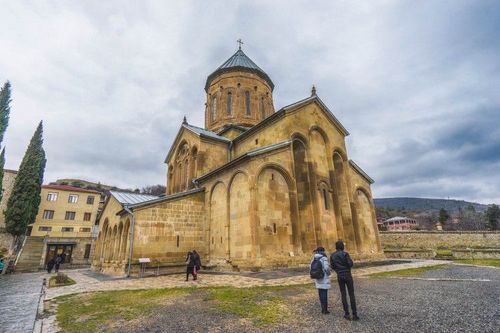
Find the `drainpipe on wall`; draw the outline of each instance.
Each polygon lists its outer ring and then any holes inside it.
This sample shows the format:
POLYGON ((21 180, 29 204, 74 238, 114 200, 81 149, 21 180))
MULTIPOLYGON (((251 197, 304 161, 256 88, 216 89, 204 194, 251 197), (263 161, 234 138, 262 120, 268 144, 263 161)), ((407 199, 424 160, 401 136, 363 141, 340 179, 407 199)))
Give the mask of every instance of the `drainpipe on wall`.
POLYGON ((128 262, 127 277, 130 277, 131 265, 133 250, 134 239, 135 223, 135 217, 132 211, 126 206, 124 206, 124 210, 131 215, 131 221, 130 240, 130 245, 128 262))

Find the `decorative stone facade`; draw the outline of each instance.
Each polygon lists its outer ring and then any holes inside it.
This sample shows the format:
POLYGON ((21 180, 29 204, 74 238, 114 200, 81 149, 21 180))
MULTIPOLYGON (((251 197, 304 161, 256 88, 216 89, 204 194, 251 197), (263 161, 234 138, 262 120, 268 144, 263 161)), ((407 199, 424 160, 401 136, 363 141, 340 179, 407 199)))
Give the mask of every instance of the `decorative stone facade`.
POLYGON ((120 220, 101 227, 94 267, 105 272, 120 274, 126 273, 129 257, 123 257, 124 253, 132 253, 131 262, 133 271, 140 257, 149 257, 158 266, 179 267, 184 265, 187 250, 195 249, 201 254, 204 264, 215 269, 256 269, 297 265, 307 263, 313 250, 320 245, 332 252, 337 239, 345 240, 347 250, 356 258, 375 258, 382 257, 370 185, 373 181, 353 162, 348 159, 345 141, 348 132, 314 92, 311 96, 275 112, 272 100, 273 85, 268 76, 240 50, 208 77, 206 88, 207 96, 205 128, 196 127, 184 121, 165 160, 167 167, 167 196, 125 207, 117 212, 120 220), (120 230, 120 225, 131 230, 119 243, 109 241, 114 229, 120 230), (110 257, 119 259, 114 270, 98 264, 110 257), (227 105, 217 102, 215 115, 211 108, 214 95, 227 105), (264 100, 264 112, 260 112, 259 100, 264 100), (251 93, 249 104, 246 95, 247 91, 251 93))

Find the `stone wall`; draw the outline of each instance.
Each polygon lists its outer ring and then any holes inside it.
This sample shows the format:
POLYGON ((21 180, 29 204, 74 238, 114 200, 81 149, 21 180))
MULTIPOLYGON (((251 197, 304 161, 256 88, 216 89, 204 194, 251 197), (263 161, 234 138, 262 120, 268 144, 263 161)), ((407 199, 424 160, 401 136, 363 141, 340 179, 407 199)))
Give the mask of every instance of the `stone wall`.
POLYGON ((10 234, 6 232, 4 228, 0 228, 0 252, 2 252, 2 249, 6 249, 9 250, 12 244, 13 238, 10 234))
POLYGON ((406 248, 421 249, 429 249, 446 248, 450 249, 457 248, 500 248, 500 232, 460 231, 441 232, 435 231, 410 231, 408 232, 380 232, 380 241, 384 249, 406 248))

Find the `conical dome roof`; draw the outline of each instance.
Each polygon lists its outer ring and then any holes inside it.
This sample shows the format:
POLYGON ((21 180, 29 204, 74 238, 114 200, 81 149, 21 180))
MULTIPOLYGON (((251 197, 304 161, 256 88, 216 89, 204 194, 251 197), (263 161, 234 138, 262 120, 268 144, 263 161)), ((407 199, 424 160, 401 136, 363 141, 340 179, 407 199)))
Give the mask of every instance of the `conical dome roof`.
POLYGON ((223 73, 231 71, 246 71, 251 72, 256 74, 266 81, 270 86, 272 91, 274 89, 274 85, 269 76, 248 57, 240 48, 240 49, 227 60, 211 74, 208 77, 206 83, 205 90, 208 91, 208 88, 212 80, 217 76, 223 73))

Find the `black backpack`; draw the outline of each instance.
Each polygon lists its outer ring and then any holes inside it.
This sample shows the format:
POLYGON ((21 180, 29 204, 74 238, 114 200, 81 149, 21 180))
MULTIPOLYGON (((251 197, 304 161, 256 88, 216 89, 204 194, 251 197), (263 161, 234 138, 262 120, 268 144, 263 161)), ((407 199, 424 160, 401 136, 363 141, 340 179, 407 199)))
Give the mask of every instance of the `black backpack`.
POLYGON ((324 277, 324 273, 323 266, 321 260, 321 258, 314 258, 311 264, 310 269, 310 277, 313 279, 321 279, 324 277))

